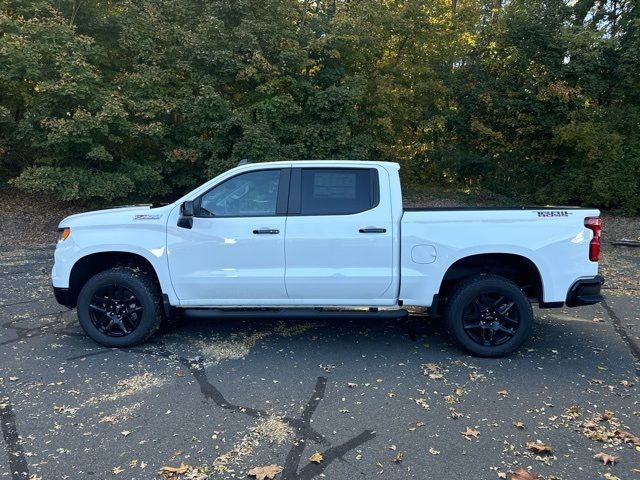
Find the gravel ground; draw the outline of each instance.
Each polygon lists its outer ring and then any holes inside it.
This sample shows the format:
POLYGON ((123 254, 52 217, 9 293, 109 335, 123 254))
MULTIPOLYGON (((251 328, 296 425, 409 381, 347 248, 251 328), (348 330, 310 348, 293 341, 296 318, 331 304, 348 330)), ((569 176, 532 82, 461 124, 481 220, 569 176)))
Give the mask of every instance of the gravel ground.
MULTIPOLYGON (((0 478, 16 479, 157 478, 207 479, 246 478, 251 469, 274 464, 284 470, 275 479, 412 478, 495 479, 524 467, 549 479, 640 479, 640 449, 633 444, 640 432, 640 249, 606 246, 601 269, 607 277, 607 300, 599 306, 537 311, 533 338, 519 352, 504 359, 476 359, 461 352, 449 342, 438 319, 325 321, 227 320, 182 322, 141 347, 120 350, 103 348, 83 336, 74 313, 56 304, 49 289, 52 245, 38 245, 49 231, 42 225, 38 235, 22 234, 17 226, 14 237, 27 240, 0 246, 0 421, 4 454, 0 454, 0 478), (619 458, 608 466, 592 457, 602 452, 619 458)), ((608 231, 634 233, 637 219, 607 219, 608 231)), ((32 223, 40 223, 41 210, 34 209, 32 223)))

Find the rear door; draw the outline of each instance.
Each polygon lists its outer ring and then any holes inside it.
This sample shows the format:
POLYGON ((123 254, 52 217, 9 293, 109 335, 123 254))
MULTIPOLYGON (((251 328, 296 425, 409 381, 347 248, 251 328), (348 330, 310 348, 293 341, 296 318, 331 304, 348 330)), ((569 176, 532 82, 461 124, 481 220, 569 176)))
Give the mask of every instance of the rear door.
POLYGON ((388 172, 382 168, 350 167, 308 167, 292 169, 285 246, 286 267, 285 282, 288 296, 292 303, 324 305, 353 305, 384 304, 391 300, 395 301, 395 294, 390 287, 393 276, 393 226, 390 199, 388 172))

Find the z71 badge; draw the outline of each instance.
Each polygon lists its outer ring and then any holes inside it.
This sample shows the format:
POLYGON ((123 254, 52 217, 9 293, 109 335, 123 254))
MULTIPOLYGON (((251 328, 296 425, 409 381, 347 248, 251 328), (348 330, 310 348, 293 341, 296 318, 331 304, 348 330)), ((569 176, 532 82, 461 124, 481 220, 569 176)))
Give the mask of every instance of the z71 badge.
POLYGON ((538 218, 539 217, 566 217, 570 215, 570 213, 566 211, 560 211, 554 210, 552 211, 537 211, 538 218))
POLYGON ((154 220, 159 219, 163 216, 160 214, 139 214, 134 216, 133 220, 154 220))

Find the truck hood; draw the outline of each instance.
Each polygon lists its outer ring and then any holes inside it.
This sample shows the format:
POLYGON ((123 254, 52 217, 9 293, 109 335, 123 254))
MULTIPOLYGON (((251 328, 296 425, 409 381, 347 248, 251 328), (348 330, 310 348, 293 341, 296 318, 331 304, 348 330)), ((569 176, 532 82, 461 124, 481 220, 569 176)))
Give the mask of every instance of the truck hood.
POLYGON ((69 216, 63 219, 59 224, 59 228, 78 226, 87 226, 132 223, 140 221, 158 221, 164 218, 174 205, 170 204, 162 207, 151 208, 151 205, 138 205, 117 207, 108 209, 86 212, 69 216))

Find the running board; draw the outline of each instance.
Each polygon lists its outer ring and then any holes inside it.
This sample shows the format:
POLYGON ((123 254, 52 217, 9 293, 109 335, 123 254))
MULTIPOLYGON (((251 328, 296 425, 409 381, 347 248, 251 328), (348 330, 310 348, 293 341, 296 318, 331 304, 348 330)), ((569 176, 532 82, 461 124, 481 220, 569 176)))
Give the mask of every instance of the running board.
POLYGON ((315 319, 319 318, 338 319, 351 319, 366 318, 389 319, 403 319, 408 317, 408 311, 403 309, 393 310, 372 311, 366 310, 325 310, 320 308, 316 309, 295 309, 291 308, 279 309, 231 309, 209 308, 187 308, 182 310, 183 314, 186 318, 199 319, 213 319, 217 318, 224 319, 232 318, 245 319, 267 318, 298 319, 315 319))

